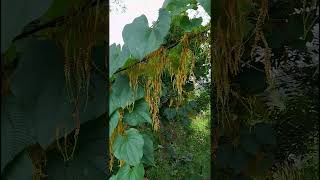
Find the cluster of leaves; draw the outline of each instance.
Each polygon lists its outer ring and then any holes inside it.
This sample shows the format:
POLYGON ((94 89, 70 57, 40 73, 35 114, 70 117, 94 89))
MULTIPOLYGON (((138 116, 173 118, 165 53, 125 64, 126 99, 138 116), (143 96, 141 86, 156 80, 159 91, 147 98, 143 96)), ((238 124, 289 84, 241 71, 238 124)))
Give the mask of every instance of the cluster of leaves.
MULTIPOLYGON (((151 128, 150 124, 153 123, 150 113, 150 106, 144 99, 146 95, 143 88, 144 81, 138 82, 137 87, 133 87, 127 75, 121 72, 147 60, 148 55, 158 50, 162 47, 170 49, 171 48, 178 45, 181 38, 184 33, 199 31, 203 29, 201 25, 202 19, 194 19, 190 20, 186 14, 186 10, 196 7, 197 1, 183 1, 167 0, 159 10, 159 17, 152 27, 149 27, 147 19, 145 15, 135 18, 132 23, 126 25, 122 32, 124 42, 124 46, 113 44, 110 46, 109 65, 109 77, 111 82, 111 86, 109 104, 109 115, 110 119, 109 126, 109 134, 112 150, 112 154, 120 161, 120 167, 115 175, 109 179, 143 179, 145 173, 144 166, 154 166, 154 149, 153 138, 150 134, 151 128), (124 130, 120 129, 124 123, 124 130)), ((179 117, 186 119, 188 115, 188 111, 194 108, 195 104, 180 108, 179 117)), ((174 48, 173 49, 173 56, 175 61, 179 60, 179 55, 174 48)), ((177 112, 172 109, 166 109, 165 112, 168 116, 173 116, 170 112, 177 112)), ((174 117, 166 117, 169 119, 174 117)))

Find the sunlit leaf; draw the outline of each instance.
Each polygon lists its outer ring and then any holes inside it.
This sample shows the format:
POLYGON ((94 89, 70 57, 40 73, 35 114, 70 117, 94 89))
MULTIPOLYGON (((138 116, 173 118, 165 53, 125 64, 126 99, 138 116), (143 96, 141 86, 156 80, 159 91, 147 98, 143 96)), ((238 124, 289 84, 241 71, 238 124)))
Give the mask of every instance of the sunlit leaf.
POLYGON ((163 9, 159 9, 159 17, 157 21, 152 28, 149 27, 147 18, 144 14, 139 17, 135 18, 133 22, 125 26, 122 33, 123 39, 126 46, 127 46, 134 58, 141 60, 148 54, 155 50, 159 48, 168 32, 170 27, 171 19, 169 13, 163 9))

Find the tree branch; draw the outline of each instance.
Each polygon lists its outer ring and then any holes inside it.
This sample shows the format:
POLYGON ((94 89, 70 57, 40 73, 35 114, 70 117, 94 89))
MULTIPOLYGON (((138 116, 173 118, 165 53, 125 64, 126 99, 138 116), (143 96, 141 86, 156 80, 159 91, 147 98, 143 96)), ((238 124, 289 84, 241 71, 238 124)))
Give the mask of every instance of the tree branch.
MULTIPOLYGON (((123 68, 118 70, 113 74, 117 74, 121 72, 131 68, 136 65, 143 62, 144 62, 148 60, 146 57, 144 58, 140 61, 137 62, 132 65, 125 68, 123 68)), ((181 41, 182 40, 179 40, 177 41, 172 44, 164 45, 159 48, 156 50, 155 51, 159 50, 160 48, 164 48, 168 50, 169 50, 177 46, 181 41)), ((196 35, 206 33, 207 28, 206 27, 205 31, 198 33, 192 34, 191 38, 192 37, 193 39, 196 35)))
MULTIPOLYGON (((136 65, 146 61, 148 60, 147 58, 143 58, 142 60, 135 63, 130 66, 128 66, 128 67, 117 70, 114 74, 116 74, 131 68, 136 65)), ((170 45, 167 46, 169 47, 161 46, 159 49, 155 50, 156 51, 163 47, 166 49, 168 49, 168 50, 173 48, 179 44, 181 42, 179 41, 176 42, 170 45)))

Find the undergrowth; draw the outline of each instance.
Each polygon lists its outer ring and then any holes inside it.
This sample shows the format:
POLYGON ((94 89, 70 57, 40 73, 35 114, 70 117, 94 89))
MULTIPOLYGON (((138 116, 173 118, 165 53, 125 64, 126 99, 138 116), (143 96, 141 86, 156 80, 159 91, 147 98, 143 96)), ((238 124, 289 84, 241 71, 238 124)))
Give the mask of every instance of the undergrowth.
POLYGON ((189 131, 186 131, 183 125, 175 123, 174 130, 176 134, 176 138, 168 145, 158 145, 155 155, 156 166, 151 168, 146 171, 146 175, 149 180, 155 180, 153 179, 164 180, 210 180, 210 113, 209 108, 204 111, 200 113, 195 117, 192 118, 192 121, 189 127, 189 131))

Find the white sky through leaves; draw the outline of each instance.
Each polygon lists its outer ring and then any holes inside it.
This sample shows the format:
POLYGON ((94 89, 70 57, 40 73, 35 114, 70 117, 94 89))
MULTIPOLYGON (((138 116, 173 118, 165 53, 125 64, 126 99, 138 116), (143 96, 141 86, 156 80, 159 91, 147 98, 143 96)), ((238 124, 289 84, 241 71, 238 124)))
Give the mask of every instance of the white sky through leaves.
MULTIPOLYGON (((158 11, 162 6, 164 0, 123 0, 119 3, 123 3, 122 6, 124 5, 126 8, 125 12, 117 11, 111 11, 110 14, 110 39, 109 43, 110 45, 114 43, 123 45, 122 32, 123 29, 125 25, 130 23, 136 18, 142 15, 143 14, 147 17, 149 25, 150 27, 152 24, 152 22, 156 21, 158 17, 158 11)), ((199 7, 197 11, 193 10, 188 10, 189 16, 190 18, 197 17, 203 17, 204 20, 202 24, 203 25, 207 24, 209 21, 209 17, 206 13, 202 7, 199 7)), ((116 6, 115 4, 111 3, 111 8, 112 10, 112 6, 116 6)))

